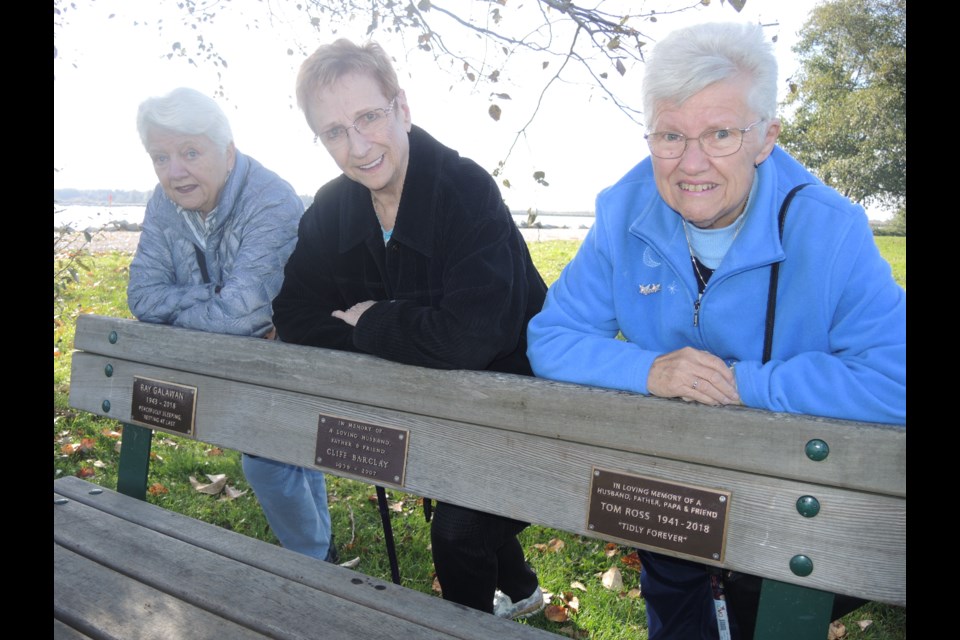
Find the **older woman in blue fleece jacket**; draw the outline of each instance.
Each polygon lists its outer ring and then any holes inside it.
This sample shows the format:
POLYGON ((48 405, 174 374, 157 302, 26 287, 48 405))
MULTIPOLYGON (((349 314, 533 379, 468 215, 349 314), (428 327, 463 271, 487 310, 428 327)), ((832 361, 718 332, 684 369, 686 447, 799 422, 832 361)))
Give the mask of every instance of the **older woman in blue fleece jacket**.
MULTIPOLYGON (((649 127, 645 136, 651 155, 597 197, 595 223, 577 254, 549 291, 543 310, 528 325, 528 357, 537 376, 713 405, 741 404, 762 409, 904 425, 906 418, 906 378, 905 291, 893 281, 890 268, 879 253, 863 210, 820 181, 775 144, 781 127, 776 115, 777 63, 759 25, 705 24, 676 31, 657 45, 647 66, 642 96, 649 127), (771 353, 764 355, 772 266, 779 265, 771 353), (787 207, 782 239, 777 218, 787 207)), ((650 639, 752 638, 759 581, 751 576, 726 575, 731 629, 718 622, 708 566, 642 551, 641 586, 646 600, 650 639)))

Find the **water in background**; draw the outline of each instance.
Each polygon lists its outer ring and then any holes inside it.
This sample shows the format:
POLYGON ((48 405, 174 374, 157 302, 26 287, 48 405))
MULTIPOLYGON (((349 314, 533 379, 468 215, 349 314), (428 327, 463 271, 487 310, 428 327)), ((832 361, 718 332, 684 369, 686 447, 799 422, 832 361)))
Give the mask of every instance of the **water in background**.
POLYGON ((92 230, 98 230, 104 227, 111 229, 120 229, 124 223, 138 227, 143 221, 146 205, 54 205, 54 230, 68 227, 75 231, 92 230))
MULTIPOLYGON (((145 205, 54 205, 54 226, 55 230, 67 227, 75 231, 98 230, 104 227, 113 230, 127 229, 134 230, 142 223, 145 211, 145 205)), ((586 213, 552 213, 537 215, 534 222, 539 224, 544 228, 589 228, 593 223, 593 215, 586 213)), ((528 213, 513 213, 514 220, 523 227, 528 221, 528 213)))

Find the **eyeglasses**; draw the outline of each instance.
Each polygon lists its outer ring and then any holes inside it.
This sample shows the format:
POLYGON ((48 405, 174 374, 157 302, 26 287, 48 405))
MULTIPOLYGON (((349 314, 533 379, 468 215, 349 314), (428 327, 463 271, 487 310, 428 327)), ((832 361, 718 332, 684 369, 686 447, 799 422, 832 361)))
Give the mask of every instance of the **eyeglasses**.
POLYGON ((362 135, 370 135, 380 132, 388 122, 388 115, 394 110, 396 103, 396 97, 384 108, 373 109, 361 115, 350 126, 337 126, 327 130, 315 136, 315 142, 319 140, 330 150, 344 146, 348 141, 348 130, 352 128, 362 135))
MULTIPOLYGON (((739 151, 742 146, 744 134, 767 119, 763 118, 743 128, 728 128, 705 131, 697 137, 702 151, 707 155, 713 157, 723 157, 731 155, 739 151)), ((652 155, 662 159, 675 159, 681 157, 685 152, 687 143, 692 139, 683 134, 672 132, 653 132, 644 135, 652 155)))

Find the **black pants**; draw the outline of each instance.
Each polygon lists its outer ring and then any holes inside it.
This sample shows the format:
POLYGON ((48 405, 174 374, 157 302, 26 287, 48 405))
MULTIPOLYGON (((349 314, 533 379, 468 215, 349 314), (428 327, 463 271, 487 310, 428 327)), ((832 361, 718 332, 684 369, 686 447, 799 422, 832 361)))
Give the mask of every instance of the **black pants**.
POLYGON ((433 516, 431 531, 432 555, 443 598, 479 610, 492 613, 494 592, 499 588, 515 602, 531 595, 538 585, 537 576, 527 564, 517 534, 526 527, 526 523, 442 502, 437 504, 433 516))

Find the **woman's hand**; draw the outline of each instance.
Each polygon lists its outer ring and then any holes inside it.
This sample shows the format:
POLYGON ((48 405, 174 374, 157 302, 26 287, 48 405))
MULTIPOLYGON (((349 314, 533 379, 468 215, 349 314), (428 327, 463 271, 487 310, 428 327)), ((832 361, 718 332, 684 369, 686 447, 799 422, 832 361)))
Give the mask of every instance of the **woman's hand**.
POLYGON ((688 402, 694 401, 710 405, 718 405, 741 404, 733 371, 719 358, 707 352, 687 347, 662 355, 655 359, 648 375, 647 386, 649 392, 657 397, 673 398, 678 397, 688 402))
POLYGON ((354 305, 350 308, 344 311, 334 311, 330 314, 334 317, 342 320, 348 324, 355 327, 360 318, 363 313, 376 303, 372 300, 368 300, 354 305))

